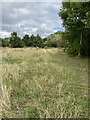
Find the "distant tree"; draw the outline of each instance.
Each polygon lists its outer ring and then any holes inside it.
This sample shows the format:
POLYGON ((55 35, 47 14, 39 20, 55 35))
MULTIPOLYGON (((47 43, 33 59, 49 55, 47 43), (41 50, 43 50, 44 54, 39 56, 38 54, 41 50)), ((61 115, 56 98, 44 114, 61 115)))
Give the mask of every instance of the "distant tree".
POLYGON ((47 42, 47 38, 46 37, 42 39, 43 43, 42 44, 42 48, 43 48, 48 45, 46 44, 47 42))
POLYGON ((2 47, 9 47, 10 41, 10 39, 8 38, 3 38, 2 41, 2 47))
POLYGON ((49 35, 47 39, 47 43, 48 47, 57 47, 57 42, 54 34, 50 34, 52 35, 49 35))
POLYGON ((40 35, 38 34, 37 36, 31 35, 30 39, 31 41, 31 46, 36 47, 43 47, 43 41, 40 35))
POLYGON ((18 35, 17 37, 17 32, 12 32, 14 33, 11 33, 10 41, 11 47, 17 48, 18 47, 24 47, 26 45, 24 43, 18 35))
POLYGON ((38 47, 42 47, 43 45, 43 41, 40 35, 38 34, 36 37, 35 42, 36 40, 36 46, 38 47))
POLYGON ((29 36, 29 35, 26 34, 22 39, 23 42, 24 40, 25 46, 29 46, 27 47, 31 46, 31 40, 29 36))
POLYGON ((0 38, 0 47, 2 47, 2 38, 0 38))
POLYGON ((46 46, 51 47, 61 47, 61 48, 65 46, 65 42, 62 37, 62 33, 64 32, 59 31, 55 33, 50 35, 47 37, 47 41, 45 42, 46 46))
POLYGON ((24 47, 25 45, 25 44, 19 36, 17 41, 18 43, 17 47, 24 47))
POLYGON ((30 37, 31 42, 31 46, 34 46, 35 36, 32 34, 30 37))
POLYGON ((46 36, 44 39, 43 37, 43 42, 47 41, 47 40, 46 36))

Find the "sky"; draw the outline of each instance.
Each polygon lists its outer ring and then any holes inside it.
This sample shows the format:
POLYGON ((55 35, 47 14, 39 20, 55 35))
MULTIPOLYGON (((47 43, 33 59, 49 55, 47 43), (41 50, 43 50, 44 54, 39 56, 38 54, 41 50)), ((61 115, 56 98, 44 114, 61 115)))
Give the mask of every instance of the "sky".
POLYGON ((36 35, 39 34, 43 37, 45 37, 52 33, 53 33, 59 30, 64 30, 63 26, 62 25, 62 21, 58 14, 60 10, 61 3, 60 1, 54 2, 37 2, 28 2, 30 1, 24 2, 19 2, 13 0, 6 2, 7 1, 2 2, 2 22, 0 32, 0 37, 9 37, 11 33, 11 32, 16 31, 20 37, 22 37, 26 34, 32 35, 32 34, 36 35))

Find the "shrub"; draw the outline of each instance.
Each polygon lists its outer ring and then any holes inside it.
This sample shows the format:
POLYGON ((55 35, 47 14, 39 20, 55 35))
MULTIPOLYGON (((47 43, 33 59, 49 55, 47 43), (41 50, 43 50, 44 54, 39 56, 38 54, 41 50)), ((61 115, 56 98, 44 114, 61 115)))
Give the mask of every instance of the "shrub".
POLYGON ((8 47, 10 43, 10 39, 8 38, 3 38, 2 41, 2 47, 8 47))

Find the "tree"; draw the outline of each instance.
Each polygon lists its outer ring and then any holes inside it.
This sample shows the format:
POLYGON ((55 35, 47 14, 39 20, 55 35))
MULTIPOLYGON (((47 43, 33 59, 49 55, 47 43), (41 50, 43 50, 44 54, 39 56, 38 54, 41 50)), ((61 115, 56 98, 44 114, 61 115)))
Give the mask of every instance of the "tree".
POLYGON ((67 35, 68 47, 68 52, 73 54, 76 55, 80 56, 81 55, 86 55, 90 54, 88 53, 89 47, 86 46, 88 46, 87 44, 89 40, 88 36, 90 33, 89 34, 90 24, 90 16, 89 18, 90 12, 90 2, 85 3, 81 2, 82 3, 76 2, 63 2, 62 5, 62 7, 59 13, 59 15, 63 21, 63 26, 65 27, 66 37, 67 35), (85 37, 86 35, 87 37, 87 38, 85 37))
POLYGON ((31 46, 31 40, 29 36, 29 35, 26 34, 22 39, 23 42, 24 40, 25 46, 31 46))
POLYGON ((35 39, 35 43, 37 47, 42 47, 43 45, 43 41, 40 35, 38 33, 35 39))
POLYGON ((17 32, 12 32, 14 33, 11 33, 10 41, 11 47, 17 48, 18 47, 24 47, 26 45, 24 43, 18 35, 17 37, 17 32))
POLYGON ((40 35, 38 34, 37 36, 31 35, 30 39, 31 41, 31 46, 36 47, 43 47, 43 41, 40 35))
POLYGON ((8 47, 10 43, 10 39, 8 38, 3 38, 2 41, 2 47, 8 47))
POLYGON ((32 34, 30 37, 31 42, 31 46, 34 46, 35 36, 32 34))
POLYGON ((45 42, 46 44, 46 46, 51 47, 62 47, 60 48, 65 47, 65 42, 62 37, 63 32, 61 31, 59 31, 53 34, 51 34, 47 37, 47 41, 45 42))
POLYGON ((2 38, 0 38, 0 47, 2 47, 2 38))
POLYGON ((42 48, 43 48, 48 45, 45 43, 47 42, 47 38, 46 37, 41 40, 43 41, 42 48))

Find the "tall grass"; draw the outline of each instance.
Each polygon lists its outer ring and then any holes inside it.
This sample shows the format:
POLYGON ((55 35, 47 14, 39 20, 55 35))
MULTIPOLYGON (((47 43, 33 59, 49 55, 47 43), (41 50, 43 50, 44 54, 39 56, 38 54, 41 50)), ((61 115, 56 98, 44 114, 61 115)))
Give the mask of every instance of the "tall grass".
POLYGON ((58 118, 72 118, 70 117, 77 118, 83 118, 88 117, 88 64, 87 59, 77 58, 68 57, 63 51, 56 48, 50 49, 28 48, 16 48, 18 49, 12 48, 13 49, 7 48, 5 48, 1 51, 3 51, 2 62, 3 62, 2 69, 2 83, 1 87, 2 93, 2 98, 1 102, 3 103, 2 112, 3 117, 24 118, 32 117, 33 118, 39 118, 37 117, 44 118, 49 118, 53 117, 58 118))

